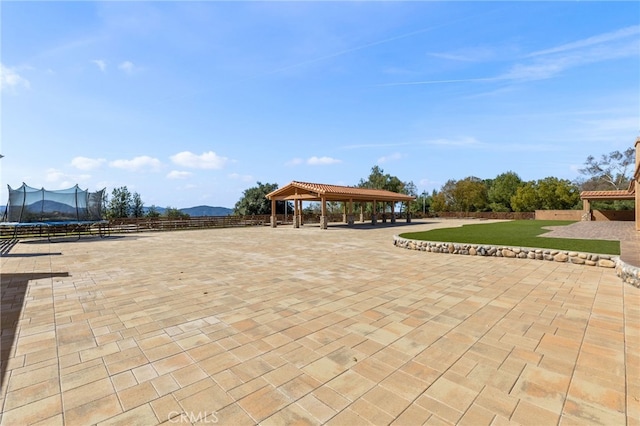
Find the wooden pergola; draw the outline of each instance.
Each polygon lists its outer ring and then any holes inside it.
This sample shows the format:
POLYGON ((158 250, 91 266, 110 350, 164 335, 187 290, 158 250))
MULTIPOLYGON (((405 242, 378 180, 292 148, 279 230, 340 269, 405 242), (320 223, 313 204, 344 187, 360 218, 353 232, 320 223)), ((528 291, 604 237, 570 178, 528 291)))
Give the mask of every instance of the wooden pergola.
MULTIPOLYGON (((345 207, 344 218, 346 223, 353 226, 354 222, 353 202, 361 202, 360 220, 364 222, 364 203, 372 203, 372 224, 377 224, 377 206, 378 202, 391 203, 391 222, 395 224, 395 204, 399 202, 409 203, 417 198, 414 196, 383 190, 334 185, 294 181, 266 195, 271 202, 271 227, 277 227, 276 212, 276 201, 294 201, 294 210, 293 223, 295 228, 301 226, 302 206, 302 201, 320 202, 321 208, 320 229, 327 229, 328 219, 326 203, 332 201, 342 202, 345 207)), ((410 222, 410 215, 407 213, 407 221, 410 222)))

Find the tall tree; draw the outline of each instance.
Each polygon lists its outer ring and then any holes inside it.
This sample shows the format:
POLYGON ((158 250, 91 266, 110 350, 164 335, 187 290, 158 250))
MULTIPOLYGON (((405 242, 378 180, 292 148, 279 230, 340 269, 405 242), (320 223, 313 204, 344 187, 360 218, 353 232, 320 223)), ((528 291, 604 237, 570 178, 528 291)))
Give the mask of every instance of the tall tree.
POLYGON ((466 212, 477 211, 481 211, 485 209, 487 205, 487 188, 482 180, 476 177, 471 176, 457 182, 453 190, 454 204, 456 210, 466 212))
POLYGON ((488 180, 490 183, 487 195, 491 210, 494 211, 512 211, 511 198, 515 195, 517 190, 523 183, 520 177, 514 171, 510 171, 498 175, 494 180, 488 180))
POLYGON ((635 149, 631 147, 622 152, 618 151, 613 151, 608 154, 604 154, 598 159, 591 155, 586 158, 585 167, 579 170, 582 175, 586 176, 586 180, 581 182, 582 190, 621 190, 627 188, 631 179, 635 163, 635 149))
POLYGON ((131 205, 131 214, 132 216, 137 218, 145 216, 144 215, 144 204, 139 194, 140 193, 135 192, 132 194, 131 205))
POLYGON ((114 188, 112 191, 111 198, 108 202, 107 213, 107 218, 125 218, 130 216, 132 201, 132 196, 126 185, 118 188, 114 188))

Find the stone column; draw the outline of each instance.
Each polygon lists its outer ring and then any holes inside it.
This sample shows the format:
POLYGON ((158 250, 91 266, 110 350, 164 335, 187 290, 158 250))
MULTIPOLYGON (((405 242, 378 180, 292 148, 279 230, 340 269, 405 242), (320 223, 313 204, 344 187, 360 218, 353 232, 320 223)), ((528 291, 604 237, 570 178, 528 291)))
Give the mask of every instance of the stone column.
POLYGON ((272 228, 278 227, 277 226, 277 220, 276 207, 276 203, 275 199, 272 199, 271 202, 271 212, 270 223, 272 228))
POLYGON ((364 222, 365 221, 364 216, 364 203, 361 203, 360 206, 360 222, 364 222))
POLYGON ((343 221, 344 223, 348 223, 347 214, 347 205, 346 201, 344 201, 342 202, 343 208, 343 221))
POLYGON ((583 203, 583 213, 581 219, 583 221, 591 221, 591 213, 590 200, 584 198, 583 203))
POLYGON ((376 225, 377 223, 377 205, 376 207, 377 202, 374 200, 372 204, 372 216, 371 221, 372 225, 376 225))
POLYGON ((302 199, 300 199, 299 201, 298 199, 299 205, 299 217, 300 215, 299 225, 302 226, 304 225, 303 207, 302 203, 302 199))
POLYGON ((395 202, 392 202, 391 205, 391 223, 394 224, 396 223, 395 208, 395 202))
POLYGON ((347 224, 350 226, 354 225, 355 219, 355 217, 353 213, 353 200, 349 200, 349 206, 347 218, 347 224))
POLYGON ((406 208, 407 214, 406 212, 407 216, 406 222, 408 223, 411 223, 411 214, 408 207, 408 203, 407 205, 407 210, 406 208))
MULTIPOLYGON (((640 180, 639 182, 638 177, 634 172, 633 178, 635 181, 635 220, 636 230, 640 232, 640 180)), ((640 137, 636 138, 635 147, 636 152, 635 156, 635 171, 639 171, 640 161, 640 137)))
POLYGON ((326 209, 326 198, 322 197, 321 202, 321 207, 320 228, 323 229, 327 229, 328 227, 328 219, 326 209))

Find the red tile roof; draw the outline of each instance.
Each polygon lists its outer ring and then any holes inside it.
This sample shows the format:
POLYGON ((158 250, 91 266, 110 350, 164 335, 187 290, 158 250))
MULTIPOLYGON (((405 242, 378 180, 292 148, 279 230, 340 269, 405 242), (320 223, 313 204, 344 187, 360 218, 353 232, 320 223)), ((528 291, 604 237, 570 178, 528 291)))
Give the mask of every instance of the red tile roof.
POLYGON ((583 191, 580 195, 581 199, 598 200, 612 200, 631 199, 635 199, 635 187, 633 191, 625 190, 596 191, 583 191))
POLYGON ((266 198, 287 199, 291 199, 300 198, 310 200, 319 200, 323 195, 326 199, 333 200, 345 200, 391 201, 412 201, 417 197, 384 190, 315 183, 292 181, 291 183, 268 194, 266 198))

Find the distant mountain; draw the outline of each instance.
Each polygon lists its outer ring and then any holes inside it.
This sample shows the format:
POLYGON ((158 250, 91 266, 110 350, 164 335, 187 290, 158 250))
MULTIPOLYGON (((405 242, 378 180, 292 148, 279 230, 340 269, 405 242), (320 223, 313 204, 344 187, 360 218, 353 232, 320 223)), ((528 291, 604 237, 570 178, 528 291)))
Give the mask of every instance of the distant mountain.
MULTIPOLYGON (((233 210, 228 208, 222 207, 215 207, 203 205, 188 208, 184 208, 178 209, 182 212, 187 214, 192 217, 213 216, 227 216, 232 214, 233 210)), ((161 215, 165 214, 166 208, 154 206, 155 210, 161 215)), ((149 211, 150 207, 144 207, 145 213, 149 211)))
POLYGON ((183 208, 179 210, 182 212, 188 214, 192 217, 207 216, 228 216, 232 214, 233 210, 228 208, 222 207, 215 207, 203 205, 187 208, 183 208))

